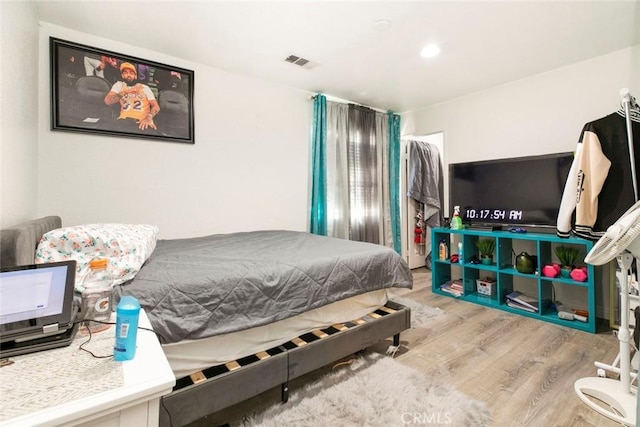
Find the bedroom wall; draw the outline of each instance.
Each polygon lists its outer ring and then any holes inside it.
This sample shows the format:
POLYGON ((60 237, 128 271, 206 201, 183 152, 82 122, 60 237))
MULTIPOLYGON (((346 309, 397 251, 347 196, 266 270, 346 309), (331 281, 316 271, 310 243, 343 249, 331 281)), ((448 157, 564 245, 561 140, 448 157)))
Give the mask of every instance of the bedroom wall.
POLYGON ((627 87, 636 98, 640 99, 640 46, 636 46, 528 78, 455 99, 451 101, 404 113, 401 118, 402 134, 425 135, 444 131, 444 164, 470 161, 553 153, 574 150, 583 125, 587 122, 604 116, 618 109, 620 101, 619 89, 627 87))
POLYGON ((2 59, 0 69, 0 164, 0 227, 6 227, 37 217, 37 160, 38 138, 37 126, 38 78, 38 22, 33 4, 29 2, 1 2, 0 7, 0 50, 2 59))
MULTIPOLYGON (((411 112, 402 114, 402 134, 425 135, 440 131, 444 132, 444 164, 460 162, 542 154, 574 150, 584 124, 616 111, 620 105, 619 90, 627 87, 636 98, 640 100, 640 45, 549 72, 411 112)), ((609 318, 610 305, 609 267, 598 268, 596 283, 596 314, 600 317, 609 318)), ((568 291, 561 301, 570 306, 579 307, 584 299, 579 291, 568 291)), ((445 175, 445 190, 449 183, 445 175)), ((449 195, 445 194, 446 207, 449 195)))
POLYGON ((287 229, 303 231, 307 229, 309 152, 312 105, 306 92, 225 72, 221 70, 42 22, 39 36, 38 210, 40 214, 60 214, 65 225, 99 222, 149 223, 159 225, 161 238, 189 237, 206 234, 263 229, 287 229), (48 40, 50 36, 193 70, 195 74, 195 145, 51 131, 49 113, 49 55, 48 40))

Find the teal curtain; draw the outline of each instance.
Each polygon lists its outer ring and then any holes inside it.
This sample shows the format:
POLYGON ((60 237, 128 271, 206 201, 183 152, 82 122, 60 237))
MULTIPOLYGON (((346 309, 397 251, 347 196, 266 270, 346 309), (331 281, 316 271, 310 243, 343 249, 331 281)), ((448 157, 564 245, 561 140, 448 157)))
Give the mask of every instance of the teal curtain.
POLYGON ((389 110, 388 115, 389 126, 388 127, 389 136, 388 136, 389 188, 389 201, 393 242, 393 247, 396 252, 402 254, 401 237, 400 199, 399 195, 400 187, 400 157, 401 153, 400 132, 400 116, 389 110))
POLYGON ((327 203, 326 184, 326 100, 325 95, 318 94, 314 100, 312 139, 312 188, 310 216, 310 232, 314 234, 323 235, 327 235, 327 226, 326 207, 327 203))

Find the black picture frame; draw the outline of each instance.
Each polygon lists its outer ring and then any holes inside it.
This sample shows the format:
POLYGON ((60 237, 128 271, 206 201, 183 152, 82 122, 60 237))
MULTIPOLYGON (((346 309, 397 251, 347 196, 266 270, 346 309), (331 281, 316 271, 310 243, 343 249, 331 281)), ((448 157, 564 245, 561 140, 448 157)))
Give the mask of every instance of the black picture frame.
POLYGON ((88 133, 110 136, 140 138, 194 144, 194 110, 193 106, 194 84, 194 71, 72 42, 50 37, 51 95, 51 130, 88 133), (133 73, 135 79, 125 85, 123 75, 129 79, 133 73), (154 106, 149 94, 153 95, 158 105, 154 106), (107 94, 117 91, 117 96, 112 94, 107 101, 107 94))

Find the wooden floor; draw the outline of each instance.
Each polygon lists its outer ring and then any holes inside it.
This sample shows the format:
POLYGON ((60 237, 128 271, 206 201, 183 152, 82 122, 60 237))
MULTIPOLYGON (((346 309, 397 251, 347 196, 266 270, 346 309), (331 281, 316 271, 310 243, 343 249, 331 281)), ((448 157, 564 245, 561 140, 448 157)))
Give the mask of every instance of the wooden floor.
MULTIPOLYGON (((578 398, 574 391, 574 382, 581 377, 595 376, 594 360, 611 363, 618 352, 618 340, 605 325, 596 335, 528 318, 431 293, 431 275, 429 270, 422 268, 414 270, 414 289, 397 292, 428 306, 441 308, 445 314, 433 320, 425 327, 409 329, 401 334, 401 349, 395 357, 402 363, 452 386, 470 397, 487 403, 493 415, 492 426, 594 426, 603 427, 619 425, 591 409, 578 398)), ((277 388, 222 412, 193 423, 191 427, 218 426, 232 419, 238 419, 238 414, 253 412, 256 407, 278 402, 281 391, 277 388)), ((291 390, 317 378, 321 370, 291 382, 291 390)), ((391 341, 378 344, 372 350, 384 352, 391 341)))
POLYGON ((597 375, 593 361, 612 363, 618 352, 618 340, 605 326, 595 335, 430 293, 431 275, 429 269, 414 269, 414 288, 403 295, 429 306, 441 308, 445 313, 424 328, 412 329, 401 334, 401 340, 408 350, 396 358, 403 363, 451 385, 468 396, 488 403, 492 413, 494 426, 613 426, 619 425, 591 409, 578 398, 574 391, 574 382, 579 378, 597 375))

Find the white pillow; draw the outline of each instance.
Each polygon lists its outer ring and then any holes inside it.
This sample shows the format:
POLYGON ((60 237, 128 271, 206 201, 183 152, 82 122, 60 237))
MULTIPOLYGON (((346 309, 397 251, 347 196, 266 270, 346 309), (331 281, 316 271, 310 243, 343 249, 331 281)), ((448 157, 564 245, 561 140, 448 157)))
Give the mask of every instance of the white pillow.
POLYGON ((90 224, 86 225, 58 228, 47 233, 41 238, 36 251, 35 262, 40 263, 52 262, 72 259, 77 261, 76 288, 82 290, 82 281, 89 270, 89 264, 92 259, 99 258, 108 258, 108 268, 114 278, 114 285, 123 283, 133 278, 151 254, 155 248, 159 230, 157 226, 142 224, 90 224))

